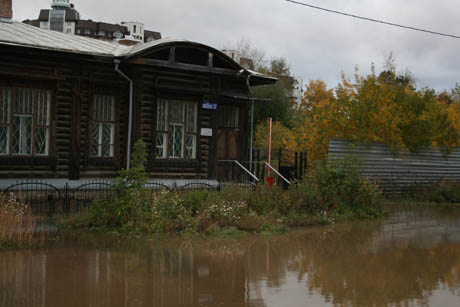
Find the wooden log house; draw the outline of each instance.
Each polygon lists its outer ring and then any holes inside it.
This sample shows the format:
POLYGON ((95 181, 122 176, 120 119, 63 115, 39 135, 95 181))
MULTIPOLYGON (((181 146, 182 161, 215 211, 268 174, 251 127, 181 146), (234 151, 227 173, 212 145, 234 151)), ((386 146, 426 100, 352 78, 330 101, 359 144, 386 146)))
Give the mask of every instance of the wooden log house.
POLYGON ((41 29, 14 21, 0 20, 0 178, 58 178, 75 180, 89 178, 113 178, 121 168, 127 165, 127 143, 141 139, 148 145, 148 173, 153 178, 192 178, 215 179, 218 160, 248 160, 250 93, 248 85, 253 86, 275 83, 276 79, 245 69, 222 52, 207 45, 183 40, 163 39, 136 46, 124 46, 108 42, 41 29), (131 139, 128 136, 131 121, 131 139))

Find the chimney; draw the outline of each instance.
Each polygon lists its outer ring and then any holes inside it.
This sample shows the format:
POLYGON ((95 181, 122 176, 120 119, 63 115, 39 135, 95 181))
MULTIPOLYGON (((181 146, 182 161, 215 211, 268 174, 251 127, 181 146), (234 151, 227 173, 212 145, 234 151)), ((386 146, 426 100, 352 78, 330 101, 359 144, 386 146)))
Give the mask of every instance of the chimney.
POLYGON ((0 19, 4 18, 5 19, 12 19, 12 0, 0 0, 0 19))

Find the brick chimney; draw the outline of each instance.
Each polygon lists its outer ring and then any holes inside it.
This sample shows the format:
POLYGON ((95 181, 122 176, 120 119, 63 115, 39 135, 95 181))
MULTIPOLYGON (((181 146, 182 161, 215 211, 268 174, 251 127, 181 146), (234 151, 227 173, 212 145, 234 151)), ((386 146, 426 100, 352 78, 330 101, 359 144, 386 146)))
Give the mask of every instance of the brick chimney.
POLYGON ((0 0, 0 18, 11 19, 12 19, 12 0, 0 0))

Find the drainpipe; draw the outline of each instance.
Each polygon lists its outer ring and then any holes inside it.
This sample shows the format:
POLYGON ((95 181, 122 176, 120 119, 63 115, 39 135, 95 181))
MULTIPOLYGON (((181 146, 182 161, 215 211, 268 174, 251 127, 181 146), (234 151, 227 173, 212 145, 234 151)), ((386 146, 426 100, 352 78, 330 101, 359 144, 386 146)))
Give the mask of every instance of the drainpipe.
POLYGON ((120 70, 119 69, 119 64, 121 63, 119 59, 115 59, 114 61, 115 65, 115 71, 128 81, 130 86, 129 93, 129 118, 128 129, 127 150, 127 159, 126 170, 130 170, 130 158, 131 144, 132 124, 132 120, 133 98, 133 81, 124 73, 120 70))
POLYGON ((252 92, 250 85, 250 80, 251 74, 249 73, 246 80, 247 84, 248 91, 251 102, 251 110, 250 129, 250 162, 249 160, 250 165, 249 169, 252 174, 253 170, 253 140, 254 112, 254 100, 252 92))

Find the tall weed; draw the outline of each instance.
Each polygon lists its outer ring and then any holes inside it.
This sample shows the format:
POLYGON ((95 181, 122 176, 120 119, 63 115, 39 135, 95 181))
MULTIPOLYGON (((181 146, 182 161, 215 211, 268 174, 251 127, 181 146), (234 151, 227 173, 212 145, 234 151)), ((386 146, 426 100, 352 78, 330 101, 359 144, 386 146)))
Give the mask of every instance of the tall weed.
POLYGON ((36 220, 31 211, 30 207, 25 203, 19 200, 12 194, 6 195, 0 194, 0 247, 31 247, 33 243, 36 220))

